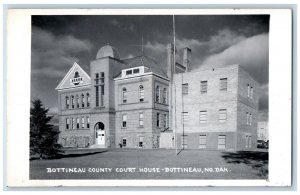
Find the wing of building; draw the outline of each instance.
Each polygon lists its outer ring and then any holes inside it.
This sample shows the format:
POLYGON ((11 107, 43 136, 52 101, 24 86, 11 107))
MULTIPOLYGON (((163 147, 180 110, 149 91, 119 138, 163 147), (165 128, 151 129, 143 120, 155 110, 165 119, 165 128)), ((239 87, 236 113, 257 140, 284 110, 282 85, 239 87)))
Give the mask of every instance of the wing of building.
POLYGON ((190 69, 191 53, 190 48, 185 48, 183 54, 183 63, 174 63, 174 48, 171 44, 167 46, 167 65, 162 65, 144 54, 127 59, 120 59, 118 51, 109 44, 99 49, 95 59, 90 62, 90 73, 88 74, 75 62, 72 67, 57 87, 59 103, 59 122, 60 136, 59 141, 64 147, 91 148, 97 147, 108 148, 173 148, 204 149, 241 150, 256 148, 258 99, 258 84, 249 74, 238 65, 231 65, 221 68, 213 68, 195 71, 190 69))

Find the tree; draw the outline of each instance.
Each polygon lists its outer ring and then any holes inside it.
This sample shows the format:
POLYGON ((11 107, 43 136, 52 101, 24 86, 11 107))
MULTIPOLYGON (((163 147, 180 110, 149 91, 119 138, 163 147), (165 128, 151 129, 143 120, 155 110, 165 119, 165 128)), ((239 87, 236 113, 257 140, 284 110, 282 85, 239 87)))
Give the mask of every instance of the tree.
POLYGON ((57 156, 63 153, 61 150, 61 145, 57 143, 60 131, 55 129, 54 130, 53 125, 49 124, 49 123, 52 118, 52 116, 47 116, 49 109, 46 109, 43 105, 40 99, 34 99, 32 102, 32 106, 30 110, 30 155, 39 155, 40 158, 52 158, 57 156))

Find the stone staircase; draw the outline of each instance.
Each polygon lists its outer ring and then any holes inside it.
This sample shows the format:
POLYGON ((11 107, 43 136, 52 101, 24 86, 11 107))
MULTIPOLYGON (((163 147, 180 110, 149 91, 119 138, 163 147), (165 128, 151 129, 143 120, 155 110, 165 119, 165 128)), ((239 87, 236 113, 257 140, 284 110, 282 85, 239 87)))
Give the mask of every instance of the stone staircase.
POLYGON ((88 147, 92 149, 95 148, 106 148, 105 145, 101 145, 93 144, 95 145, 91 145, 88 147))

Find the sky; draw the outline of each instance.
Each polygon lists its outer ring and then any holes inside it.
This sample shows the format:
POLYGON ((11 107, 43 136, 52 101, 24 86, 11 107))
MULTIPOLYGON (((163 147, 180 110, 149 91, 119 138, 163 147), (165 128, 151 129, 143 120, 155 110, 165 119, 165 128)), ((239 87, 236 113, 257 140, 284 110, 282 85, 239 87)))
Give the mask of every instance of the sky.
MULTIPOLYGON (((31 76, 31 99, 40 98, 46 107, 50 108, 50 114, 56 114, 58 103, 58 95, 55 89, 71 67, 75 61, 89 74, 89 63, 96 58, 97 51, 103 46, 109 44, 116 48, 120 54, 121 59, 129 58, 141 54, 142 46, 135 45, 142 45, 142 36, 143 42, 144 54, 158 61, 165 70, 167 59, 166 45, 173 42, 173 18, 169 15, 151 16, 147 15, 125 16, 67 16, 62 15, 58 16, 32 16, 32 29, 31 76)), ((269 62, 269 15, 175 15, 175 33, 177 53, 177 61, 182 64, 182 54, 183 48, 188 47, 192 49, 192 57, 191 68, 195 70, 203 67, 216 66, 220 67, 232 64, 239 64, 244 67, 254 79, 260 83, 259 100, 259 121, 268 120, 269 62)))

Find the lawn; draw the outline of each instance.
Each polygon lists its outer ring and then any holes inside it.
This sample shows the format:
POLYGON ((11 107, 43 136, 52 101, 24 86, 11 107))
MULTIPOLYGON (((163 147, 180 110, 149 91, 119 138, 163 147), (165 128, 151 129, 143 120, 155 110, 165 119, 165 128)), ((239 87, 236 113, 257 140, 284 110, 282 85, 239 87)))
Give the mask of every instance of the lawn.
POLYGON ((268 152, 257 151, 249 152, 202 151, 200 150, 183 150, 176 156, 174 150, 166 150, 162 149, 156 150, 114 149, 115 150, 99 149, 87 150, 67 150, 64 156, 58 159, 46 160, 40 160, 38 159, 30 161, 30 179, 268 179, 268 152))

